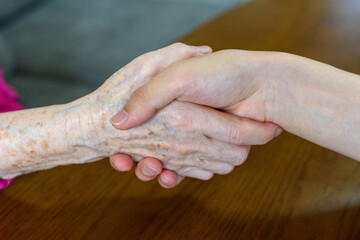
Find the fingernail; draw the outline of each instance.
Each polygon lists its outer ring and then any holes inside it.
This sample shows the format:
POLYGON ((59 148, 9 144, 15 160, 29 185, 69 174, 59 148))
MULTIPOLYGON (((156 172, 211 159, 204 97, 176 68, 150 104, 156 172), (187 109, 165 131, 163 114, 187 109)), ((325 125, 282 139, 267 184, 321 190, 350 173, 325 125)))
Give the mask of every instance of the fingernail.
POLYGON ((155 170, 155 169, 150 166, 146 164, 144 164, 144 167, 143 165, 142 170, 143 174, 149 177, 151 177, 157 175, 159 172, 155 170))
POLYGON ((120 111, 114 116, 110 119, 111 123, 115 125, 120 125, 125 122, 128 118, 128 113, 127 115, 126 111, 122 110, 120 111))
POLYGON ((278 129, 277 129, 275 133, 275 137, 279 136, 282 132, 282 129, 280 128, 278 129))
POLYGON ((162 176, 159 177, 159 178, 162 183, 166 185, 170 185, 167 181, 162 178, 162 176))
POLYGON ((118 170, 124 172, 126 171, 124 170, 118 166, 119 165, 115 163, 117 162, 112 162, 114 167, 118 170))
POLYGON ((207 46, 200 46, 200 52, 204 54, 209 53, 211 50, 211 48, 207 46))

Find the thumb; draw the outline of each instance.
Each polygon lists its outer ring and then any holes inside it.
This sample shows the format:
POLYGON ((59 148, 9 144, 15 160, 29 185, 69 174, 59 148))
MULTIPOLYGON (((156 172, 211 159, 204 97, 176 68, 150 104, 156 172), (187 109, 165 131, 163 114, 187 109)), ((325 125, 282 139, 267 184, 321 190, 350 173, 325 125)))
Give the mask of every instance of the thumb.
POLYGON ((173 80, 168 82, 169 76, 164 72, 158 75, 145 85, 137 89, 131 96, 129 100, 125 106, 114 116, 110 120, 114 127, 120 130, 124 130, 132 128, 140 125, 144 123, 150 119, 157 111, 163 108, 174 100, 179 96, 180 96, 182 87, 179 87, 179 82, 173 80))

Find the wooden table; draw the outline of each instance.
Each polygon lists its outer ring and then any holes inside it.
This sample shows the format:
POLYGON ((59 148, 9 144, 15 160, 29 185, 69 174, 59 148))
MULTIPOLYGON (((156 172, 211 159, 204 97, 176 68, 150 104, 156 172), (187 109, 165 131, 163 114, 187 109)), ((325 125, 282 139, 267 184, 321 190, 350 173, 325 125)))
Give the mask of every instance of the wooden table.
MULTIPOLYGON (((120 174, 111 168, 106 160, 84 165, 61 167, 20 177, 8 188, 0 192, 0 239, 176 239, 360 239, 360 163, 315 145, 290 134, 285 133, 269 144, 253 148, 248 160, 229 175, 215 177, 207 182, 188 179, 175 189, 167 190, 160 188, 156 182, 143 183, 135 178, 133 172, 120 174)), ((216 50, 228 48, 285 51, 322 61, 352 72, 360 74, 360 0, 258 0, 239 7, 212 21, 185 37, 183 41, 190 44, 209 44, 216 50)))

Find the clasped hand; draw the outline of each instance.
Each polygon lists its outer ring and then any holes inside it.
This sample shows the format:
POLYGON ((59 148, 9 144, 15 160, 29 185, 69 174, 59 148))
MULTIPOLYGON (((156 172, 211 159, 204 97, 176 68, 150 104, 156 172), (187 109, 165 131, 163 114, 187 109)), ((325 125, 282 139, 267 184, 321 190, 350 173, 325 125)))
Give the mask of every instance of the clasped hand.
POLYGON ((130 99, 111 120, 114 127, 120 130, 130 129, 134 132, 141 132, 142 138, 142 151, 138 150, 121 154, 115 154, 110 159, 110 163, 116 170, 127 171, 131 169, 133 164, 132 157, 139 162, 136 168, 136 175, 143 180, 149 180, 158 177, 160 184, 166 188, 176 186, 185 176, 206 180, 211 178, 214 173, 221 174, 229 173, 234 167, 244 162, 248 155, 251 145, 264 144, 281 133, 281 128, 275 124, 266 121, 265 110, 263 106, 264 99, 261 92, 265 79, 261 74, 267 69, 262 69, 257 56, 248 55, 246 62, 238 61, 231 50, 212 53, 210 47, 194 47, 178 43, 167 47, 141 56, 110 77, 97 92, 109 102, 117 100, 116 95, 125 92, 132 95, 130 99), (131 85, 125 90, 121 84, 127 82, 131 85), (143 131, 147 132, 144 137, 143 131))

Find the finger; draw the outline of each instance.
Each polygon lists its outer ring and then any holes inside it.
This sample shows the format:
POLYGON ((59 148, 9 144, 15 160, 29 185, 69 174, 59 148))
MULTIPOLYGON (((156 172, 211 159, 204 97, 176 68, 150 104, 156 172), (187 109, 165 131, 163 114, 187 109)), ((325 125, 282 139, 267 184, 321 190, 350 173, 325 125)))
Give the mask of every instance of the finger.
POLYGON ((204 168, 205 170, 220 174, 226 174, 232 171, 234 166, 239 166, 245 162, 249 154, 251 147, 250 145, 238 145, 230 144, 214 139, 208 139, 211 148, 207 150, 204 146, 205 149, 199 148, 203 154, 210 153, 212 154, 207 157, 202 157, 202 161, 199 161, 198 167, 204 168), (216 164, 219 162, 224 162, 232 166, 216 164))
POLYGON ((158 160, 154 158, 145 158, 145 159, 139 162, 136 167, 135 171, 136 175, 140 180, 144 181, 148 181, 153 179, 157 177, 162 171, 162 165, 159 160, 158 160))
POLYGON ((158 74, 162 71, 167 68, 174 63, 183 60, 190 58, 201 56, 212 52, 212 49, 208 46, 193 46, 177 42, 166 47, 165 47, 155 51, 144 54, 138 58, 134 60, 135 63, 140 62, 150 62, 151 64, 149 73, 152 77, 158 74))
POLYGON ((163 187, 166 188, 170 188, 174 187, 179 184, 183 177, 178 176, 174 171, 169 170, 165 169, 165 171, 164 169, 160 175, 159 174, 158 180, 159 184, 163 187))
POLYGON ((224 175, 229 173, 234 169, 234 165, 225 162, 219 161, 203 161, 204 163, 202 167, 201 165, 201 169, 212 173, 224 175))
POLYGON ((266 143, 280 134, 282 130, 279 126, 273 123, 269 122, 261 122, 246 118, 241 118, 236 116, 232 114, 223 112, 209 108, 207 108, 206 118, 201 116, 202 121, 194 121, 194 123, 197 123, 197 127, 200 128, 204 135, 225 142, 232 144, 239 145, 261 145, 266 143))
MULTIPOLYGON (((177 169, 176 172, 181 175, 183 175, 182 171, 186 171, 189 167, 190 169, 195 168, 205 170, 205 171, 223 175, 229 173, 233 170, 235 165, 239 165, 244 162, 249 151, 247 147, 243 147, 233 146, 239 150, 237 154, 231 153, 231 155, 219 157, 215 160, 213 156, 201 156, 190 159, 180 161, 175 159, 168 161, 167 165, 171 165, 173 168, 177 169)), ((222 154, 218 151, 218 156, 222 154)))
POLYGON ((131 169, 133 165, 133 159, 129 156, 125 154, 121 154, 119 153, 111 156, 109 160, 112 167, 117 170, 122 172, 131 170, 131 169))
MULTIPOLYGON (((192 158, 180 158, 182 159, 172 158, 168 159, 164 164, 164 168, 175 170, 177 170, 186 165, 190 166, 194 165, 198 167, 207 167, 208 162, 213 161, 221 161, 233 165, 241 165, 246 159, 250 149, 250 145, 241 145, 229 144, 226 135, 227 131, 224 131, 223 136, 212 135, 211 132, 216 130, 212 129, 206 129, 205 134, 202 127, 207 124, 207 119, 214 118, 219 114, 223 114, 222 112, 189 103, 183 103, 175 102, 171 104, 182 104, 181 108, 178 107, 176 113, 176 118, 174 119, 168 117, 168 121, 175 122, 179 119, 185 119, 182 121, 175 127, 183 130, 187 137, 177 139, 175 142, 171 143, 172 148, 181 155, 186 156, 191 154, 192 158), (189 141, 193 132, 198 136, 199 131, 205 135, 190 143, 189 141), (186 114, 185 112, 195 113, 190 115, 186 114), (220 140, 216 139, 210 136, 218 137, 220 140), (187 111, 180 110, 183 108, 187 110, 187 111)), ((158 115, 164 114, 167 116, 168 112, 163 112, 158 115)), ((208 167, 212 167, 210 164, 208 167)))
POLYGON ((202 180, 208 180, 212 178, 214 174, 211 172, 210 172, 200 169, 193 167, 187 167, 189 168, 184 168, 178 172, 182 176, 194 178, 202 180))

